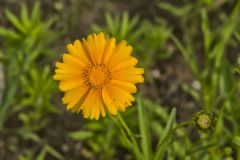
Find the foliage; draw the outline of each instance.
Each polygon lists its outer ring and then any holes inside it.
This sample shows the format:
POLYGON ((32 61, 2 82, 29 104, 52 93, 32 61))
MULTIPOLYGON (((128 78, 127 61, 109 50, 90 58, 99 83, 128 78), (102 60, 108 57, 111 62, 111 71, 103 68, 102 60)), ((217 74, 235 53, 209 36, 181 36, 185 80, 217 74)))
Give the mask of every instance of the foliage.
MULTIPOLYGON (((228 52, 229 42, 234 40, 232 36, 235 31, 236 33, 239 23, 237 16, 240 11, 240 4, 239 1, 233 5, 233 9, 228 18, 224 19, 223 24, 216 27, 213 30, 211 26, 211 21, 209 21, 208 14, 207 8, 204 6, 195 10, 196 14, 201 16, 201 29, 203 36, 203 42, 204 64, 200 66, 197 61, 198 58, 196 52, 196 44, 191 43, 195 37, 193 33, 189 32, 194 30, 190 27, 187 31, 183 30, 184 38, 186 40, 178 40, 174 34, 171 38, 182 54, 200 85, 201 87, 200 91, 197 96, 198 103, 202 105, 205 110, 209 112, 214 112, 218 115, 218 119, 214 134, 211 136, 201 135, 207 139, 200 142, 204 147, 200 147, 198 153, 194 153, 193 157, 197 157, 199 152, 204 159, 220 159, 226 156, 224 152, 220 152, 230 146, 230 150, 234 150, 235 148, 226 144, 230 141, 233 141, 231 135, 239 134, 239 126, 235 123, 240 120, 235 113, 239 108, 240 100, 239 102, 237 88, 238 84, 235 78, 235 66, 230 63, 227 57, 228 52), (231 129, 224 126, 225 121, 228 121, 234 127, 231 129)), ((187 22, 182 22, 185 27, 187 22)))
MULTIPOLYGON (((175 139, 169 144, 164 147, 171 146, 172 150, 165 153, 168 159, 177 157, 182 158, 187 157, 196 159, 200 156, 206 159, 219 159, 231 156, 231 153, 227 154, 220 150, 235 150, 235 146, 224 146, 230 141, 234 141, 231 136, 239 134, 239 128, 236 122, 240 120, 235 113, 239 108, 239 104, 237 88, 239 84, 237 79, 235 79, 235 66, 231 64, 227 58, 226 50, 229 44, 229 41, 233 41, 231 36, 238 31, 236 26, 240 23, 236 18, 239 13, 239 2, 233 5, 234 9, 227 19, 221 23, 224 23, 213 30, 211 30, 210 22, 208 19, 208 14, 215 11, 211 6, 209 1, 208 5, 202 5, 201 2, 194 5, 186 5, 182 8, 176 7, 168 3, 160 2, 158 7, 168 12, 174 16, 182 18, 180 21, 183 33, 183 39, 180 41, 172 31, 168 33, 166 28, 162 27, 159 32, 160 34, 167 33, 167 36, 163 36, 163 43, 169 37, 182 54, 201 87, 198 93, 192 87, 187 87, 187 91, 191 92, 195 99, 203 108, 209 112, 216 112, 218 119, 214 134, 215 135, 209 135, 202 133, 200 133, 201 138, 197 145, 191 142, 186 131, 177 129, 178 132, 182 132, 180 136, 176 136, 176 141, 175 139), (203 35, 203 39, 204 65, 199 66, 197 51, 200 45, 192 43, 198 34, 195 29, 198 23, 192 19, 199 16, 201 17, 201 23, 200 23, 203 35), (232 131, 224 127, 225 120, 226 121, 230 122, 233 127, 232 131), (181 149, 181 143, 187 146, 181 149), (193 12, 191 16, 186 16, 191 12, 193 12), (192 26, 187 25, 192 22, 192 26), (211 8, 208 12, 208 7, 211 8), (217 152, 218 154, 213 154, 217 152)), ((139 56, 144 66, 148 66, 147 64, 155 64, 151 62, 157 58, 151 57, 151 48, 158 48, 161 46, 154 45, 154 42, 161 42, 161 40, 152 38, 156 34, 157 38, 161 37, 154 28, 160 28, 157 24, 153 24, 147 22, 140 23, 137 17, 133 17, 130 21, 126 13, 124 13, 121 20, 119 16, 111 17, 110 14, 106 14, 107 32, 109 32, 119 39, 125 38, 130 40, 130 44, 134 46, 143 46, 136 37, 144 37, 144 48, 149 50, 142 50, 137 47, 135 48, 146 55, 151 61, 150 63, 145 63, 148 61, 140 54, 139 56), (146 24, 150 24, 150 28, 149 28, 146 24), (154 32, 149 33, 150 29, 154 32), (125 26, 130 26, 129 28, 123 27, 125 26), (142 26, 144 29, 140 30, 142 26)), ((137 159, 152 159, 152 151, 148 134, 145 130, 147 125, 144 124, 150 120, 140 120, 140 131, 142 136, 141 149, 134 149, 134 152, 137 155, 137 159), (142 125, 146 126, 141 128, 142 125)), ((105 30, 95 26, 93 26, 94 31, 105 30)), ((160 155, 160 159, 162 159, 164 155, 160 155)), ((131 145, 134 148, 134 144, 131 145)))
POLYGON ((30 18, 27 10, 25 5, 23 5, 21 11, 21 15, 19 19, 11 12, 9 10, 5 10, 5 14, 7 18, 11 23, 14 29, 8 29, 1 27, 0 30, 0 35, 4 40, 4 45, 1 52, 3 53, 1 58, 4 66, 4 85, 5 87, 3 95, 3 100, 0 106, 0 113, 1 117, 0 125, 2 129, 4 123, 11 114, 18 110, 22 107, 29 105, 35 104, 38 108, 44 106, 50 99, 52 92, 53 83, 49 77, 49 68, 46 67, 42 75, 37 69, 46 64, 37 64, 36 61, 41 58, 48 60, 48 58, 43 56, 51 56, 51 51, 47 49, 47 46, 55 39, 57 35, 52 32, 49 28, 53 22, 53 18, 46 22, 41 22, 41 14, 38 2, 33 8, 30 18), (36 99, 43 98, 41 104, 37 104, 33 103, 36 99), (16 103, 19 105, 18 108, 10 109, 11 105, 16 103), (40 88, 44 85, 50 85, 43 88, 40 88), (29 100, 26 94, 33 99, 29 100), (26 101, 32 101, 32 103, 28 102, 28 105, 26 101), (31 78, 28 78, 30 73, 31 78), (31 84, 35 85, 37 86, 31 86, 31 84), (21 89, 19 93, 19 88, 21 89), (17 96, 19 98, 14 98, 17 96))
POLYGON ((95 24, 92 25, 92 31, 97 32, 104 31, 110 35, 108 36, 113 36, 117 38, 117 42, 118 41, 125 39, 127 40, 129 44, 133 46, 135 51, 136 56, 140 59, 140 65, 145 66, 145 69, 147 69, 153 65, 155 59, 163 59, 171 57, 171 49, 165 48, 164 47, 168 38, 170 37, 171 29, 169 29, 166 23, 163 19, 156 19, 154 24, 148 20, 144 20, 140 21, 139 15, 137 15, 130 19, 128 12, 124 12, 121 17, 117 15, 112 17, 110 13, 105 13, 106 24, 106 28, 102 28, 95 24))
MULTIPOLYGON (((143 160, 180 159, 203 159, 207 160, 230 159, 240 159, 240 132, 238 111, 240 106, 239 95, 240 83, 239 79, 240 69, 240 58, 239 53, 240 35, 238 14, 240 14, 240 1, 225 1, 201 0, 193 2, 172 3, 173 1, 160 1, 148 2, 149 6, 154 6, 154 11, 147 13, 152 17, 144 15, 144 11, 135 13, 131 11, 120 14, 105 11, 105 25, 91 24, 91 31, 95 32, 104 31, 107 35, 116 37, 117 41, 124 39, 133 46, 135 56, 139 58, 140 66, 145 68, 146 85, 138 92, 144 92, 153 86, 155 92, 161 89, 152 75, 152 68, 157 68, 174 59, 178 59, 185 62, 192 75, 192 81, 199 86, 195 88, 192 83, 179 81, 178 77, 174 77, 175 81, 181 84, 182 89, 179 94, 186 94, 194 101, 196 114, 200 109, 215 115, 217 120, 213 133, 209 134, 200 131, 193 125, 191 116, 185 117, 183 123, 180 114, 184 112, 188 112, 187 108, 162 104, 164 96, 150 100, 148 92, 144 96, 140 94, 136 95, 137 102, 127 112, 113 117, 109 115, 105 118, 98 121, 75 119, 80 115, 71 115, 74 120, 66 126, 62 124, 53 124, 67 131, 57 133, 57 135, 65 134, 63 139, 59 139, 60 143, 71 141, 73 145, 79 143, 81 147, 75 152, 79 152, 84 159, 133 159, 143 160), (77 126, 72 128, 73 123, 77 126)), ((8 27, 0 27, 0 37, 2 42, 0 52, 0 62, 3 67, 4 81, 3 99, 0 103, 0 135, 9 136, 5 134, 10 133, 21 137, 22 141, 36 144, 36 148, 25 147, 21 149, 16 149, 18 159, 23 160, 35 159, 39 160, 51 157, 55 159, 70 159, 60 151, 61 146, 53 145, 48 141, 46 131, 51 120, 57 123, 54 118, 65 117, 65 113, 58 109, 58 102, 55 101, 57 89, 56 85, 52 78, 52 66, 55 56, 51 53, 56 47, 51 44, 59 38, 59 32, 55 32, 51 28, 56 21, 56 17, 50 16, 49 21, 43 21, 39 3, 36 3, 30 13, 26 5, 22 5, 20 16, 16 16, 8 9, 4 10, 4 15, 9 22, 8 27), (17 120, 20 125, 13 127, 6 125, 8 120, 17 120)), ((74 20, 79 18, 77 5, 74 11, 74 20)), ((77 26, 62 29, 69 32, 77 26)), ((60 24, 66 28, 69 24, 60 24)), ((177 69, 179 64, 173 64, 177 69)), ((161 82, 160 86, 165 85, 161 82)))
MULTIPOLYGON (((41 145, 41 140, 34 132, 46 127, 48 120, 43 117, 50 113, 58 113, 59 111, 51 102, 52 96, 58 90, 54 81, 53 81, 48 62, 51 61, 50 57, 53 57, 52 50, 47 47, 60 35, 49 29, 55 20, 51 17, 47 22, 42 21, 41 12, 39 3, 36 3, 33 8, 31 14, 24 3, 22 6, 20 16, 19 18, 7 9, 4 12, 7 19, 11 25, 11 29, 2 27, 0 27, 0 36, 4 42, 1 51, 1 55, 0 59, 3 66, 4 82, 3 99, 0 104, 0 133, 6 132, 4 124, 14 115, 22 122, 22 126, 14 132, 27 140, 30 139, 41 145)), ((43 160, 47 152, 60 159, 61 155, 50 146, 44 144, 42 149, 36 159, 43 160)), ((26 155, 19 156, 19 159, 34 159, 30 148, 26 153, 26 155)))

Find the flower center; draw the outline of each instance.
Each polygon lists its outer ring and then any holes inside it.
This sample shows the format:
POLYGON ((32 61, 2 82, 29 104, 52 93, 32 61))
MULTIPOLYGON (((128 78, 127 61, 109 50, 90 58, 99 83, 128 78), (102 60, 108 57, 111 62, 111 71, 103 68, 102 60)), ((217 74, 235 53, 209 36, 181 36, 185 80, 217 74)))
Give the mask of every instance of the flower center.
POLYGON ((93 65, 88 67, 85 72, 86 83, 91 87, 96 89, 99 90, 101 89, 109 83, 112 78, 111 73, 107 66, 103 64, 101 65, 93 65))
POLYGON ((211 124, 211 120, 209 116, 207 115, 201 115, 198 117, 197 124, 201 127, 199 128, 205 129, 209 128, 211 124))

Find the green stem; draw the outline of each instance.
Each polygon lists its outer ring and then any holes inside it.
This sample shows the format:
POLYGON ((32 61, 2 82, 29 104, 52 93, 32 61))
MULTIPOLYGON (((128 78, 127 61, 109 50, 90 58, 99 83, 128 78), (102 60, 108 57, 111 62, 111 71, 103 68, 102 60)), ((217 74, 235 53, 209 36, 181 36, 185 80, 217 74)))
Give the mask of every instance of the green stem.
POLYGON ((174 132, 179 128, 184 127, 190 125, 192 125, 192 121, 185 121, 187 122, 183 122, 179 124, 173 128, 173 132, 174 132))
POLYGON ((133 133, 132 132, 129 128, 128 126, 122 117, 120 113, 117 115, 117 116, 120 122, 127 134, 127 135, 133 143, 134 145, 138 146, 135 138, 133 133))
POLYGON ((131 131, 127 125, 124 120, 118 112, 118 116, 117 117, 119 121, 117 121, 111 114, 110 117, 113 121, 120 129, 124 137, 129 143, 131 147, 132 148, 134 153, 136 156, 137 160, 144 160, 144 158, 141 152, 140 151, 139 147, 135 138, 131 131))
POLYGON ((213 143, 211 144, 205 145, 194 149, 189 151, 188 155, 189 154, 190 155, 200 151, 203 151, 213 147, 217 145, 217 143, 213 143))

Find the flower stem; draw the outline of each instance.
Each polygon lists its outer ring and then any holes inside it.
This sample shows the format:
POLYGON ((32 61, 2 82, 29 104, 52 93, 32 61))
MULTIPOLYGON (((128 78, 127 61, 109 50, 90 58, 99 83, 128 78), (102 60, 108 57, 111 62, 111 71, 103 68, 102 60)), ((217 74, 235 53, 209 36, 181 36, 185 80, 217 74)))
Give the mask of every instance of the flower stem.
POLYGON ((123 127, 125 133, 127 133, 127 137, 133 142, 133 144, 137 146, 137 143, 135 138, 132 132, 129 128, 128 126, 122 117, 121 114, 118 114, 117 116, 120 122, 123 127))
POLYGON ((136 156, 136 159, 139 160, 144 160, 144 157, 141 152, 138 144, 134 136, 126 123, 120 114, 118 112, 118 117, 117 115, 118 121, 111 115, 110 116, 113 121, 120 129, 124 137, 131 147, 133 151, 136 156))
POLYGON ((183 122, 179 124, 173 128, 173 132, 177 130, 178 128, 190 125, 192 124, 192 121, 185 121, 187 122, 183 122))

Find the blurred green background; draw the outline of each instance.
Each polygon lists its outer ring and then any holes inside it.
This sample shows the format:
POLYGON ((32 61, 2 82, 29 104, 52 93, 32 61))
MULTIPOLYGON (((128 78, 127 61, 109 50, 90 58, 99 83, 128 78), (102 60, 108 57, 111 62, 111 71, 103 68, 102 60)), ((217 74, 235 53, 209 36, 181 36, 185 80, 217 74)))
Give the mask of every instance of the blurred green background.
POLYGON ((138 108, 140 104, 136 103, 122 114, 140 145, 144 160, 159 160, 163 159, 172 160, 240 160, 240 98, 240 54, 240 0, 120 0, 40 0, 0 0, 0 160, 7 160, 133 160, 137 159, 132 151, 131 147, 122 136, 119 129, 109 117, 99 119, 99 121, 84 119, 81 114, 75 114, 68 112, 61 102, 62 95, 59 91, 57 83, 53 79, 55 63, 66 50, 66 45, 81 37, 85 37, 89 34, 102 31, 109 36, 114 36, 118 41, 124 39, 134 47, 133 55, 139 59, 138 66, 145 67, 145 83, 139 86, 139 91, 142 95, 141 100, 144 115, 138 108), (202 110, 212 113, 217 119, 213 134, 200 132, 194 125, 181 127, 182 122, 191 121, 195 113, 202 110), (145 138, 143 133, 147 133, 145 138))

